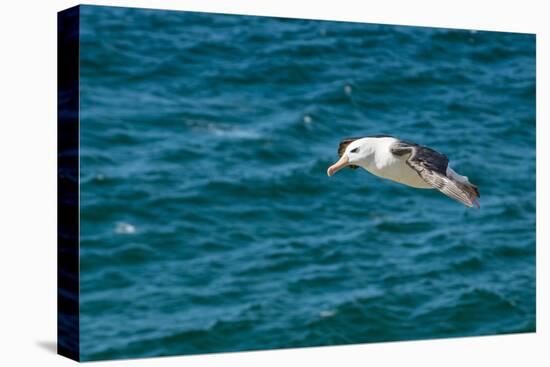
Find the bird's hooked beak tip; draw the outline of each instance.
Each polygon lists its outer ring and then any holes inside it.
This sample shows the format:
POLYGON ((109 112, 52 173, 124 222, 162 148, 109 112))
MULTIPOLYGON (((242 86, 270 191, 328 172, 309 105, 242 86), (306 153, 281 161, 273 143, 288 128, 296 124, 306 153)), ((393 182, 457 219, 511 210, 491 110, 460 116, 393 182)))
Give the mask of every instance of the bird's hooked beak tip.
POLYGON ((348 165, 349 159, 346 155, 343 155, 337 162, 330 166, 327 170, 327 174, 329 177, 333 176, 336 172, 345 167, 348 165))

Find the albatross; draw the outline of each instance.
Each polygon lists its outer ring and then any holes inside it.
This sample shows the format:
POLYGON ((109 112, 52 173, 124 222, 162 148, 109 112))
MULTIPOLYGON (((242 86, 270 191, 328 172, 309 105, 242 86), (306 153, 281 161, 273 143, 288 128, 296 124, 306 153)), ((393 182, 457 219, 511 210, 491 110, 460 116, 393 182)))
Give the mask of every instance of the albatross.
POLYGON ((428 147, 396 138, 388 135, 378 135, 343 139, 340 143, 338 150, 339 160, 328 168, 327 173, 329 177, 345 167, 355 169, 359 167, 363 168, 373 175, 415 188, 424 189, 436 189, 451 198, 469 207, 475 206, 479 207, 478 199, 480 196, 478 187, 469 182, 468 178, 457 173, 450 167, 447 156, 428 147))

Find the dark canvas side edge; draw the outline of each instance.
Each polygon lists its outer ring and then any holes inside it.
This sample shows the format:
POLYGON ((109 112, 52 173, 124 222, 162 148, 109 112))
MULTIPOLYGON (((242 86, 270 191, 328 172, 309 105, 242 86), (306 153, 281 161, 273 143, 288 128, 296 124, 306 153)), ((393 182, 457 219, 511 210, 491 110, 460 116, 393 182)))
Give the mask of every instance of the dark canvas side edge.
POLYGON ((57 258, 58 262, 57 275, 57 284, 58 288, 57 299, 57 353, 74 360, 80 361, 79 300, 79 43, 80 7, 76 6, 62 11, 57 14, 57 50, 58 62, 57 66, 58 78, 57 165, 57 258))

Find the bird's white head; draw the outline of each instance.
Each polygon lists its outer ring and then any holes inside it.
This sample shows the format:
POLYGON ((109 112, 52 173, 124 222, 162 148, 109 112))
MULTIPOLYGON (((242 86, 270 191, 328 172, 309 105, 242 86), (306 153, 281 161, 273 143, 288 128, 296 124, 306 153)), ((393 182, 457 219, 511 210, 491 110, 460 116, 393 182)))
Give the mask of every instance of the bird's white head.
POLYGON ((327 175, 331 176, 341 169, 345 167, 355 168, 360 167, 366 167, 373 158, 375 147, 372 141, 372 138, 367 137, 365 138, 358 138, 344 139, 340 144, 338 151, 340 158, 337 162, 330 166, 327 171, 327 175))

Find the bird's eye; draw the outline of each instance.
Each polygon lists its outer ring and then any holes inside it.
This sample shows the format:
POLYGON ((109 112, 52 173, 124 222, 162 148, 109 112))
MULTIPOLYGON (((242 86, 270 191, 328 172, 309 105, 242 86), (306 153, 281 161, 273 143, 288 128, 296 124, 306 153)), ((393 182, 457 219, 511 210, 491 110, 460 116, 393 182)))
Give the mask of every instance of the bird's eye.
POLYGON ((359 149, 360 148, 355 148, 350 151, 352 153, 358 153, 359 149))

